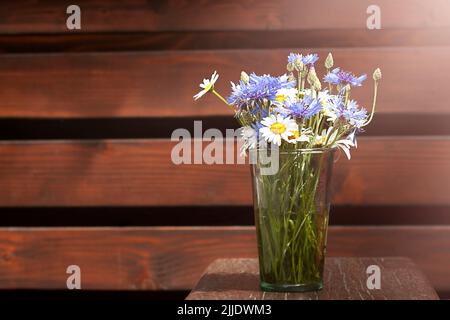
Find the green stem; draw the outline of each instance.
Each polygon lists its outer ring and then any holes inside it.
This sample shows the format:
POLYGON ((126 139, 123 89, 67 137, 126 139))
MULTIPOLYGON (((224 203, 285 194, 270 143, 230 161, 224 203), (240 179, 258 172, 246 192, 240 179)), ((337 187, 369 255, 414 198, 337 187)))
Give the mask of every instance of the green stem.
POLYGON ((374 86, 374 93, 373 104, 371 114, 368 120, 365 124, 362 125, 362 127, 367 126, 372 120, 375 112, 377 96, 378 86, 378 81, 375 81, 374 86))
POLYGON ((228 104, 228 103, 225 98, 223 98, 214 88, 210 91, 213 93, 223 102, 234 112, 236 111, 234 107, 232 105, 228 104))
POLYGON ((257 189, 256 199, 258 204, 257 211, 258 237, 261 241, 259 245, 262 276, 264 282, 276 284, 302 284, 315 283, 321 279, 321 264, 323 260, 323 248, 326 230, 324 223, 327 219, 321 205, 316 208, 316 198, 319 191, 319 182, 323 155, 294 152, 280 155, 280 167, 278 173, 272 176, 260 176, 255 180, 257 189))
MULTIPOLYGON (((329 93, 331 96, 332 92, 332 87, 331 83, 328 83, 329 93)), ((328 67, 327 70, 327 74, 330 73, 330 69, 328 67)))

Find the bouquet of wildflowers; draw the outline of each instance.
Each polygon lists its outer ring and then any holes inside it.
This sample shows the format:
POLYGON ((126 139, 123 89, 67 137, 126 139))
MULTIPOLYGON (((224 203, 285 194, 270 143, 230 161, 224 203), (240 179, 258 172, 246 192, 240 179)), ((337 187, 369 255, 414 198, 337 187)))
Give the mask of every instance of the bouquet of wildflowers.
POLYGON ((371 122, 375 109, 378 84, 381 77, 381 70, 377 68, 373 74, 374 86, 374 94, 372 110, 370 114, 350 97, 352 88, 361 86, 367 75, 356 76, 349 72, 333 67, 333 58, 330 52, 325 61, 325 66, 328 72, 323 79, 324 85, 320 81, 316 73, 314 66, 318 59, 318 54, 303 55, 292 53, 288 57, 287 69, 288 73, 277 77, 266 75, 259 76, 253 73, 249 75, 245 72, 241 72, 241 78, 238 84, 231 83, 232 87, 232 94, 226 100, 213 88, 219 76, 215 71, 210 79, 204 79, 201 85, 202 90, 193 98, 197 100, 208 92, 212 92, 233 110, 237 119, 242 126, 241 133, 244 140, 242 151, 265 146, 269 143, 279 146, 283 150, 339 147, 350 158, 350 147, 356 147, 356 134, 371 122))
POLYGON ((374 88, 373 104, 370 114, 351 97, 353 88, 361 86, 367 75, 356 76, 349 72, 333 67, 333 58, 330 53, 325 60, 326 73, 321 83, 314 66, 318 59, 316 54, 303 55, 292 53, 288 56, 287 73, 277 77, 243 73, 238 84, 231 83, 233 91, 226 100, 213 88, 218 76, 216 72, 199 86, 203 89, 193 98, 197 99, 210 91, 231 108, 242 127, 241 134, 243 139, 242 152, 257 150, 268 150, 267 146, 279 148, 279 167, 276 173, 268 175, 261 173, 262 163, 253 164, 255 218, 258 240, 261 287, 266 290, 283 291, 307 291, 321 288, 330 202, 328 189, 333 161, 334 150, 340 148, 350 160, 350 147, 356 147, 356 134, 372 121, 375 110, 378 87, 382 72, 378 68, 373 72, 374 88))

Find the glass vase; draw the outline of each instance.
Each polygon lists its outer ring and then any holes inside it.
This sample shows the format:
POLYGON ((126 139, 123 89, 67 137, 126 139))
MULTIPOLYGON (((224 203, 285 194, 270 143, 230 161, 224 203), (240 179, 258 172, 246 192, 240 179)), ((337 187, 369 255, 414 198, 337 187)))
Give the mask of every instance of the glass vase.
POLYGON ((307 291, 318 290, 323 287, 323 273, 330 205, 330 183, 333 165, 334 149, 304 149, 278 153, 279 163, 278 170, 269 174, 265 174, 259 156, 252 166, 254 210, 258 245, 261 288, 265 291, 307 291))

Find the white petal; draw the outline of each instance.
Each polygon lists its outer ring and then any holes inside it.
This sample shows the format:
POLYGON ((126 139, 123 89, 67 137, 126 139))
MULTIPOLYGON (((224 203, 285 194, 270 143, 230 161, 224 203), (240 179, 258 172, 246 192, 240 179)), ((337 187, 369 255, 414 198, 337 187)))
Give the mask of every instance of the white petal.
POLYGON ((272 125, 274 122, 272 118, 271 117, 267 117, 263 119, 262 118, 261 124, 267 127, 271 127, 269 126, 272 125))
POLYGON ((203 90, 201 91, 195 95, 193 96, 194 100, 198 100, 200 98, 208 92, 207 90, 203 90))
POLYGON ((296 140, 300 141, 307 142, 309 141, 309 137, 306 135, 302 135, 296 140))
POLYGON ((261 129, 259 130, 262 135, 265 135, 270 134, 270 129, 267 127, 261 127, 263 128, 259 128, 261 129))
POLYGON ((349 147, 348 149, 347 147, 342 145, 338 145, 338 147, 342 150, 343 150, 346 155, 349 161, 351 158, 349 147))
POLYGON ((217 70, 216 72, 215 70, 211 78, 211 83, 213 84, 218 80, 219 76, 219 74, 217 74, 217 70))
POLYGON ((279 146, 281 145, 281 139, 280 135, 274 135, 273 138, 273 143, 279 146))

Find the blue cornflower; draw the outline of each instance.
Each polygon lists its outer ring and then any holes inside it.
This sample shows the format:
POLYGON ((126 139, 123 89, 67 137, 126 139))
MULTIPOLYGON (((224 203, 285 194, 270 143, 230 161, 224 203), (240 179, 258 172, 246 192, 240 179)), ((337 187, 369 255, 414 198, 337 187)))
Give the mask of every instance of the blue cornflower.
POLYGON ((290 53, 288 56, 288 63, 292 64, 294 65, 298 57, 301 61, 302 55, 300 54, 290 53))
POLYGON ((362 127, 366 121, 368 116, 367 111, 363 108, 359 108, 359 107, 356 101, 352 100, 348 102, 347 107, 344 112, 343 115, 346 120, 352 125, 358 128, 362 127))
POLYGON ((287 75, 283 75, 279 77, 273 77, 269 75, 258 76, 253 72, 249 77, 249 82, 247 83, 241 80, 238 85, 232 84, 232 94, 227 98, 227 102, 240 108, 248 105, 251 101, 255 101, 263 99, 266 99, 270 101, 275 101, 277 91, 286 88, 286 89, 295 87, 295 81, 289 81, 287 75))
POLYGON ((309 65, 313 66, 314 64, 319 58, 317 54, 309 54, 305 56, 304 55, 302 61, 304 65, 309 65))
POLYGON ((329 102, 329 104, 328 106, 330 110, 334 114, 336 118, 342 117, 345 109, 345 105, 343 100, 341 96, 332 96, 329 102))
POLYGON ((359 108, 359 107, 356 101, 352 100, 349 101, 346 106, 341 96, 334 96, 330 101, 329 105, 329 109, 332 111, 336 118, 342 118, 346 120, 349 124, 357 128, 362 127, 366 120, 368 115, 366 110, 363 108, 359 108))
POLYGON ((314 64, 319 58, 317 54, 310 54, 303 56, 302 54, 294 53, 290 53, 288 56, 288 63, 295 65, 296 60, 299 59, 300 59, 305 66, 308 65, 313 66, 314 64))
POLYGON ((256 123, 251 124, 251 127, 255 130, 257 139, 259 142, 261 138, 260 133, 260 129, 264 126, 258 121, 254 122, 256 123))
POLYGON ((275 110, 283 116, 290 116, 296 118, 308 119, 312 117, 318 113, 322 110, 322 105, 319 100, 313 98, 309 96, 305 96, 304 98, 298 101, 293 102, 288 100, 286 104, 286 108, 284 107, 280 107, 275 110))
POLYGON ((241 80, 240 79, 239 84, 235 85, 232 81, 231 83, 232 87, 232 91, 230 95, 227 99, 227 101, 230 105, 234 105, 240 108, 246 104, 248 103, 248 84, 241 80))
POLYGON ((258 116, 259 118, 263 118, 268 116, 269 114, 268 110, 262 106, 261 106, 257 103, 254 104, 255 108, 249 110, 250 114, 255 115, 253 116, 258 116))
POLYGON ((361 86, 363 81, 367 78, 367 77, 366 73, 358 77, 353 74, 349 72, 344 71, 339 68, 335 68, 324 77, 324 81, 331 84, 344 86, 348 84, 349 84, 353 87, 357 86, 361 86))

